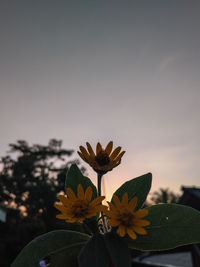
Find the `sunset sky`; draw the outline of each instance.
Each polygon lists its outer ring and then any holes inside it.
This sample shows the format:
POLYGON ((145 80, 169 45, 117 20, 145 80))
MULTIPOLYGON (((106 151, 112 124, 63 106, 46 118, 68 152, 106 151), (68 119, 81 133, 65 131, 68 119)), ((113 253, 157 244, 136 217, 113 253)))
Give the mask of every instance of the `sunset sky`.
MULTIPOLYGON (((0 156, 4 156, 10 143, 22 138, 30 143, 47 144, 50 138, 63 139, 63 147, 76 150, 87 141, 94 147, 99 140, 104 146, 112 139, 115 146, 121 145, 126 152, 120 165, 105 176, 105 188, 109 195, 125 181, 148 172, 153 174, 152 192, 160 187, 167 188, 179 193, 181 185, 190 186, 200 186, 200 15, 200 1, 168 0, 113 1, 103 0, 82 1, 38 0, 11 1, 3 0, 0 4, 0 118, 1 123, 0 136, 0 156)), ((95 174, 83 163, 94 183, 95 174)))

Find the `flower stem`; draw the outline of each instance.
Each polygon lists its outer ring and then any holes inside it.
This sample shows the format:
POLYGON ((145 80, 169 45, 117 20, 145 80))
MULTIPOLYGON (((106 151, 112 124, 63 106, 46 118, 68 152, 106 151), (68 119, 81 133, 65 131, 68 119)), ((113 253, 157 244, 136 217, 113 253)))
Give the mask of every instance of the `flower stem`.
POLYGON ((98 189, 97 187, 98 191, 97 193, 99 197, 100 195, 101 197, 101 183, 103 175, 98 173, 98 189))
MULTIPOLYGON (((98 188, 97 186, 98 191, 97 193, 99 197, 100 195, 101 197, 101 183, 103 175, 103 174, 98 173, 98 188)), ((101 212, 101 217, 102 221, 103 231, 104 233, 107 232, 106 224, 103 212, 101 212)))

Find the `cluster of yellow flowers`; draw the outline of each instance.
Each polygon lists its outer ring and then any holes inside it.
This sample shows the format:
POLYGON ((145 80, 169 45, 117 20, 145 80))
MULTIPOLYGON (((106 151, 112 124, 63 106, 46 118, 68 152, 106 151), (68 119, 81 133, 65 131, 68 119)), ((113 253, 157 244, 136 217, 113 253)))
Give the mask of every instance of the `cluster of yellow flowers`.
MULTIPOLYGON (((144 235, 148 232, 143 228, 151 223, 151 222, 141 219, 148 215, 148 210, 144 209, 135 211, 138 201, 137 196, 129 200, 127 193, 124 193, 121 202, 117 195, 113 195, 113 202, 108 202, 109 207, 102 205, 102 200, 106 198, 103 196, 99 196, 92 201, 92 189, 89 185, 85 191, 80 183, 77 188, 77 196, 71 188, 66 188, 66 196, 62 195, 58 195, 60 202, 54 205, 61 213, 56 216, 57 218, 62 219, 69 223, 80 222, 80 223, 89 218, 96 216, 97 213, 102 212, 107 216, 107 222, 110 227, 118 227, 117 231, 120 236, 123 237, 128 234, 130 238, 135 239, 137 238, 136 234, 144 235)), ((95 154, 90 144, 86 142, 87 149, 80 145, 80 152, 78 151, 79 156, 93 168, 97 173, 102 175, 111 170, 120 164, 122 156, 124 155, 125 151, 120 152, 122 147, 116 147, 112 153, 113 143, 111 140, 104 150, 99 142, 97 145, 95 154)))

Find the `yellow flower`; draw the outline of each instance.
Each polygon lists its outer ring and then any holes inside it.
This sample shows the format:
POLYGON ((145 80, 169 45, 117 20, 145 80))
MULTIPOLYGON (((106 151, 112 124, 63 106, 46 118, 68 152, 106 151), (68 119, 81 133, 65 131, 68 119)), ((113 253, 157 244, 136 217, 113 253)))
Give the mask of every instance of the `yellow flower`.
POLYGON ((134 212, 135 207, 136 209, 138 199, 135 197, 128 202, 128 195, 129 194, 125 193, 122 198, 122 199, 121 203, 119 199, 115 194, 113 197, 113 203, 109 202, 108 203, 110 207, 110 210, 105 212, 108 217, 109 217, 108 224, 113 227, 118 227, 118 232, 121 237, 124 237, 126 233, 127 234, 133 239, 137 238, 136 234, 145 235, 147 234, 147 232, 143 227, 148 225, 151 223, 150 222, 146 220, 142 220, 143 217, 147 216, 148 212, 149 211, 145 209, 139 210, 134 212))
POLYGON ((79 156, 93 168, 96 172, 104 174, 120 164, 122 156, 124 155, 125 151, 119 152, 121 151, 121 147, 116 147, 112 153, 113 146, 113 142, 111 140, 107 145, 105 149, 103 149, 100 143, 97 143, 96 150, 96 155, 94 152, 91 146, 88 142, 86 143, 87 147, 87 151, 83 146, 80 146, 80 150, 81 152, 78 151, 79 156))
POLYGON ((85 192, 81 184, 79 184, 77 188, 77 197, 71 188, 66 188, 67 197, 63 195, 59 195, 58 197, 60 201, 60 203, 56 203, 55 202, 54 207, 60 211, 62 213, 55 216, 59 219, 62 219, 69 223, 79 222, 81 223, 86 219, 90 218, 96 215, 98 212, 107 210, 107 206, 101 205, 102 200, 105 198, 104 196, 98 197, 91 201, 92 195, 92 189, 89 185, 89 188, 88 186, 85 192))

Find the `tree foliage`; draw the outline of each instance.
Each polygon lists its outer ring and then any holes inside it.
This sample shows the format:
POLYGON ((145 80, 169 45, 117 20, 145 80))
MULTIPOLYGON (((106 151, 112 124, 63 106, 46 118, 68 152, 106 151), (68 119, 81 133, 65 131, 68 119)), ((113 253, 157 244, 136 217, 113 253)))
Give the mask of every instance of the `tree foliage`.
POLYGON ((159 190, 152 193, 151 201, 155 204, 166 203, 164 204, 171 203, 178 203, 179 201, 180 196, 169 190, 169 188, 163 189, 165 188, 160 188, 159 190))
POLYGON ((67 150, 62 148, 62 141, 54 139, 51 139, 47 146, 41 145, 30 145, 25 141, 17 141, 16 143, 10 144, 10 153, 15 154, 13 158, 9 155, 1 158, 0 186, 1 188, 0 203, 7 207, 13 207, 22 211, 29 219, 42 218, 44 222, 50 222, 55 210, 53 207, 53 203, 55 202, 57 193, 63 190, 64 186, 66 172, 72 161, 67 161, 68 157, 72 155, 73 150, 67 150))
MULTIPOLYGON (((7 155, 0 159, 0 205, 7 209, 7 219, 6 224, 0 222, 0 235, 6 241, 0 249, 4 256, 12 260, 24 245, 39 234, 59 228, 68 227, 55 218, 57 212, 53 205, 57 198, 57 194, 64 190, 66 173, 70 165, 73 163, 79 164, 78 160, 69 160, 74 151, 62 148, 62 140, 51 139, 47 145, 40 145, 38 144, 30 145, 23 139, 9 145, 10 149, 7 155)), ((6 261, 5 266, 10 264, 6 261)), ((3 261, 1 266, 4 266, 3 261)))

